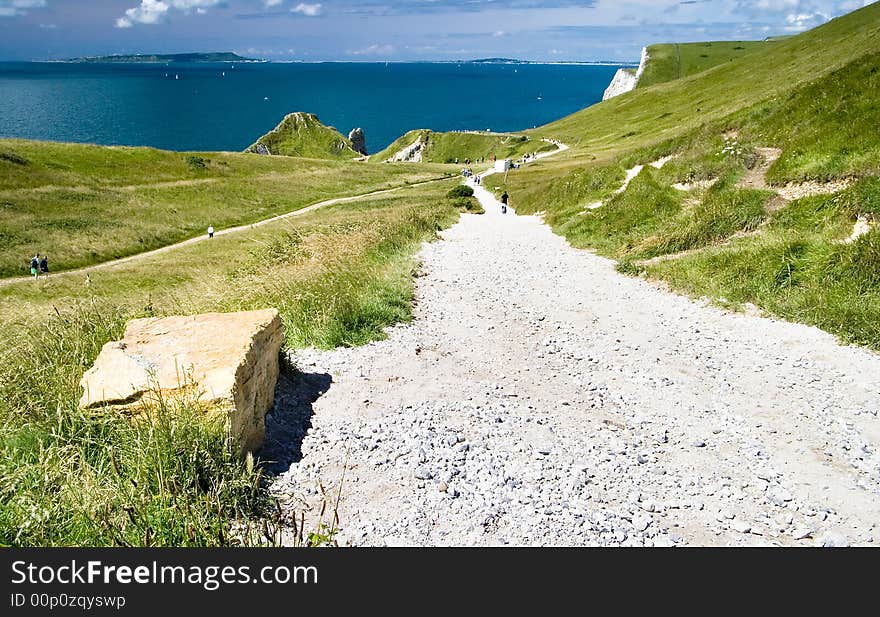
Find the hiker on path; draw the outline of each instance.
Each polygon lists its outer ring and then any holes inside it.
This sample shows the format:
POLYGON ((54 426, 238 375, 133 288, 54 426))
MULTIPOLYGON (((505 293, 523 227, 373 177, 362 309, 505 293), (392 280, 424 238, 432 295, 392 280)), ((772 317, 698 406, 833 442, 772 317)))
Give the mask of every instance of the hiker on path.
POLYGON ((506 214, 509 201, 509 197, 508 192, 504 191, 501 197, 502 209, 502 214, 506 214))
POLYGON ((209 226, 207 230, 208 236, 209 238, 213 238, 214 236, 214 230, 213 226, 209 226))
POLYGON ((48 261, 48 256, 44 255, 39 263, 40 273, 48 276, 49 272, 48 261))
POLYGON ((34 278, 36 280, 39 274, 39 253, 31 259, 30 266, 31 270, 31 274, 34 278))

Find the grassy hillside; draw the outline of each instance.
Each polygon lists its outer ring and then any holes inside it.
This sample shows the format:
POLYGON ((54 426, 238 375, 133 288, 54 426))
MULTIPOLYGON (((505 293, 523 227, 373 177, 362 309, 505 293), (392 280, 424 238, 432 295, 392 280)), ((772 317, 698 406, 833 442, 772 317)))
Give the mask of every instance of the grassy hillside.
POLYGON ((0 139, 0 278, 26 274, 30 257, 37 252, 49 254, 52 271, 85 266, 161 247, 205 232, 209 224, 219 229, 260 220, 335 196, 355 194, 443 175, 440 167, 405 165, 391 167, 344 161, 332 161, 226 153, 177 153, 144 148, 115 148, 0 139))
POLYGON ((729 62, 683 79, 639 89, 586 109, 526 134, 555 137, 593 156, 606 158, 682 134, 709 121, 720 119, 745 107, 781 94, 839 68, 876 49, 880 30, 880 6, 876 3, 805 33, 778 41, 735 62, 729 62))
POLYGON ((679 79, 699 73, 715 66, 736 60, 775 43, 775 41, 721 41, 690 43, 656 44, 648 47, 649 58, 637 87, 642 88, 679 79))
MULTIPOLYGON (((547 222, 574 244, 618 259, 624 271, 659 277, 690 293, 709 296, 724 304, 750 302, 785 318, 818 325, 848 340, 880 348, 880 228, 870 223, 879 219, 880 136, 870 128, 880 123, 877 94, 880 90, 880 5, 872 5, 802 35, 784 39, 693 76, 639 89, 532 132, 562 138, 574 147, 563 155, 508 174, 506 185, 518 214, 545 211, 547 222), (660 170, 647 165, 623 193, 617 193, 629 168, 668 156, 674 157, 660 170), (870 231, 853 241, 848 239, 858 220, 867 221, 870 231), (770 147, 781 151, 778 160, 769 165, 770 147), (776 194, 790 182, 796 185, 792 191, 776 194), (676 190, 675 185, 690 184, 691 190, 676 190)), ((486 180, 501 189, 500 177, 486 180)))
POLYGON ((362 156, 353 150, 348 139, 332 127, 323 125, 314 114, 296 112, 287 115, 275 129, 263 136, 247 149, 248 152, 258 152, 260 146, 267 148, 270 155, 284 156, 339 160, 350 160, 362 156))
POLYGON ((383 327, 409 318, 411 309, 413 254, 420 244, 457 219, 457 209, 446 195, 456 179, 313 212, 295 221, 283 221, 241 233, 94 273, 89 287, 76 274, 62 274, 36 284, 22 283, 0 288, 0 508, 0 545, 116 545, 207 546, 233 543, 231 520, 249 525, 244 543, 264 542, 261 523, 275 511, 261 485, 261 469, 228 454, 222 426, 207 424, 195 403, 151 410, 153 422, 133 423, 118 414, 78 411, 79 380, 105 343, 120 336, 128 319, 144 316, 275 307, 282 313, 289 346, 312 345, 323 347, 358 344, 381 337, 383 327))
POLYGON ((507 134, 454 132, 440 133, 424 129, 419 129, 407 133, 382 151, 372 156, 370 161, 387 161, 400 151, 418 141, 423 142, 422 155, 423 162, 446 163, 462 162, 467 159, 474 161, 481 159, 487 160, 493 155, 498 158, 515 158, 527 153, 541 152, 555 147, 551 145, 522 135, 507 134))

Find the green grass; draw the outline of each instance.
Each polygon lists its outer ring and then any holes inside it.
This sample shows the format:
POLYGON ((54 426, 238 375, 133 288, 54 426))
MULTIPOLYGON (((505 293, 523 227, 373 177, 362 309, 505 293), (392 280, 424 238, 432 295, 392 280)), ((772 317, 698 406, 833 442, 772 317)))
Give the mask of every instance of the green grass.
POLYGON ((277 127, 259 139, 247 150, 253 152, 260 145, 266 147, 271 155, 340 160, 350 160, 362 156, 351 148, 349 140, 334 128, 323 125, 314 114, 295 112, 286 116, 277 127))
POLYGON ((662 187, 655 179, 651 169, 646 168, 632 181, 625 192, 615 196, 603 207, 573 215, 561 228, 574 246, 582 248, 590 247, 611 255, 621 255, 627 252, 639 241, 681 210, 681 194, 673 189, 662 187))
POLYGON ((708 296, 736 306, 749 301, 780 317, 813 325, 837 334, 845 341, 880 349, 880 230, 876 229, 849 244, 841 241, 848 236, 857 213, 880 213, 880 180, 870 177, 837 196, 819 196, 800 200, 774 215, 764 233, 739 239, 729 246, 712 248, 648 267, 649 274, 667 280, 676 287, 696 296, 708 296))
POLYGON ((557 138, 577 148, 567 154, 571 159, 586 154, 607 160, 625 151, 647 146, 685 133, 707 122, 721 119, 744 108, 789 92, 797 87, 821 77, 875 51, 880 31, 880 4, 875 3, 803 34, 777 41, 742 58, 681 79, 638 89, 526 133, 557 138))
POLYGON ((729 238, 738 232, 747 232, 756 229, 765 217, 764 205, 773 193, 765 191, 731 188, 722 188, 717 185, 708 192, 705 198, 666 221, 655 233, 642 239, 629 253, 628 257, 647 258, 675 253, 707 246, 729 238))
POLYGON ((806 180, 824 181, 849 176, 877 175, 880 171, 880 140, 875 132, 865 128, 880 125, 880 107, 877 103, 877 94, 880 90, 880 52, 874 51, 827 75, 774 100, 749 108, 742 115, 732 118, 733 122, 742 126, 744 137, 752 141, 772 144, 783 149, 783 154, 770 171, 770 181, 777 183, 806 180))
POLYGON ((360 344, 383 337, 383 327, 411 318, 413 255, 419 244, 456 219, 457 213, 446 196, 454 180, 313 212, 295 221, 282 221, 241 234, 227 236, 94 273, 87 288, 78 274, 60 274, 38 284, 14 284, 2 289, 0 365, 0 545, 108 545, 213 546, 235 542, 258 543, 262 523, 273 508, 261 484, 261 469, 230 455, 222 426, 209 422, 195 403, 171 404, 154 410, 151 422, 133 422, 111 412, 78 411, 79 380, 105 342, 119 337, 127 320, 141 316, 278 307, 284 321, 288 346, 314 345, 324 347, 360 344), (232 520, 250 525, 251 533, 241 540, 232 533, 232 520))
POLYGON ((637 87, 645 87, 674 80, 693 75, 722 64, 733 61, 773 44, 778 41, 714 41, 710 42, 658 44, 648 46, 648 54, 649 58, 637 87))
POLYGON ((384 150, 371 156, 371 161, 385 161, 393 157, 396 153, 421 139, 427 144, 422 150, 423 162, 447 164, 458 162, 463 165, 466 159, 470 159, 472 163, 480 159, 487 161, 493 156, 499 159, 508 158, 516 158, 528 153, 537 153, 555 149, 553 145, 521 135, 488 133, 484 134, 456 132, 440 133, 423 129, 408 132, 390 145, 384 150))
POLYGON ((27 274, 29 258, 35 253, 48 254, 53 272, 90 265, 154 249, 205 233, 209 224, 219 230, 272 217, 332 197, 357 194, 445 175, 442 167, 426 165, 381 166, 362 163, 224 153, 176 153, 144 148, 116 148, 0 139, 0 278, 27 274))

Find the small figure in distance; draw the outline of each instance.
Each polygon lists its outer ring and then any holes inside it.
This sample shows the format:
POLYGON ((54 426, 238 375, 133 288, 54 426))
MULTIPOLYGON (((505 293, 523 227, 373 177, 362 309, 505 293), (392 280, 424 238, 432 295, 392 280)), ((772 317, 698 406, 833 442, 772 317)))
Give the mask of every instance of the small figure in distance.
POLYGON ((508 192, 504 191, 501 197, 502 209, 502 214, 506 214, 509 201, 509 197, 508 192))
POLYGON ((209 239, 214 237, 214 230, 213 226, 209 226, 207 230, 208 235, 209 239))
POLYGON ((38 278, 39 272, 39 254, 37 254, 31 259, 30 266, 31 274, 35 280, 38 278))
POLYGON ((40 269, 40 273, 48 276, 49 272, 48 260, 48 256, 44 255, 40 261, 39 264, 40 269))

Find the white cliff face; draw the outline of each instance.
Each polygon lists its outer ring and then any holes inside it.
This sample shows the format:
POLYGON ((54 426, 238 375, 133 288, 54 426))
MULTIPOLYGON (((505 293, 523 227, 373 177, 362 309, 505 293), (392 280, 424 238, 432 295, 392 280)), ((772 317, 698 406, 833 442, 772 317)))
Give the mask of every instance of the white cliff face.
POLYGON ((630 69, 619 69, 615 75, 611 83, 603 95, 603 101, 625 93, 635 89, 641 76, 644 71, 648 58, 647 48, 643 48, 639 68, 634 72, 630 69))
POLYGON ((630 69, 619 69, 616 73, 611 83, 605 91, 603 97, 603 101, 607 100, 614 97, 632 90, 636 87, 637 81, 635 73, 630 69))

